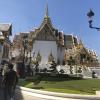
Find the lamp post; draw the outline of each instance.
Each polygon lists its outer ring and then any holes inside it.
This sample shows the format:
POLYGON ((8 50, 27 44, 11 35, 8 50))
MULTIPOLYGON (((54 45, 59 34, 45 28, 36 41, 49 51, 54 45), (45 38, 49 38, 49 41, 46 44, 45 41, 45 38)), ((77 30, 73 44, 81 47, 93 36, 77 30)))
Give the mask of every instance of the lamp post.
POLYGON ((89 19, 88 23, 89 21, 89 27, 93 29, 97 29, 95 30, 100 31, 100 27, 94 27, 92 23, 93 23, 93 19, 92 19, 95 14, 94 13, 91 9, 90 10, 87 14, 87 15, 89 19))
POLYGON ((100 31, 100 28, 98 27, 94 27, 92 23, 93 23, 93 20, 92 19, 95 14, 94 13, 90 8, 90 10, 87 14, 87 15, 89 19, 88 23, 89 21, 89 27, 93 29, 95 29, 99 31, 100 31))

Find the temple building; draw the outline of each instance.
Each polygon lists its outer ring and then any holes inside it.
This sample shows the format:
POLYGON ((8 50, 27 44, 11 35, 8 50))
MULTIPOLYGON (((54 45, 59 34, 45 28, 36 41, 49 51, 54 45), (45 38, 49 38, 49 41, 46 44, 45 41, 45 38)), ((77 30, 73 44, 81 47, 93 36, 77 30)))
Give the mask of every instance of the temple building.
POLYGON ((13 57, 17 57, 20 56, 19 58, 21 58, 22 56, 22 61, 23 59, 23 53, 25 58, 26 57, 32 60, 33 61, 38 61, 40 65, 45 64, 47 64, 53 61, 54 61, 58 64, 68 64, 68 61, 72 56, 75 61, 75 64, 79 65, 94 66, 94 65, 98 66, 98 58, 95 52, 92 51, 86 48, 85 47, 82 42, 81 40, 80 40, 75 36, 71 34, 66 34, 62 32, 59 32, 58 29, 54 28, 54 27, 50 18, 48 10, 48 6, 47 5, 45 15, 43 20, 40 26, 41 27, 39 27, 33 31, 21 33, 19 35, 15 35, 15 37, 13 41, 13 49, 12 51, 13 57), (26 36, 27 34, 27 43, 24 43, 27 45, 23 45, 24 39, 23 37, 26 36))

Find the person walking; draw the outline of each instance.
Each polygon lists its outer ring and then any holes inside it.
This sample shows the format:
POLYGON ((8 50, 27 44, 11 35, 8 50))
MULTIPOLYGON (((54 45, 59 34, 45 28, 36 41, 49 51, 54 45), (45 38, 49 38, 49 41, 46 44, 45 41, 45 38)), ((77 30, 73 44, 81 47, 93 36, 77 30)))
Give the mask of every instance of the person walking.
POLYGON ((8 66, 9 70, 4 74, 4 78, 3 79, 2 84, 4 88, 4 100, 14 100, 13 98, 14 96, 16 86, 18 82, 18 78, 16 73, 13 69, 13 64, 9 63, 11 64, 8 64, 8 66), (8 98, 9 98, 10 99, 8 99, 8 98))

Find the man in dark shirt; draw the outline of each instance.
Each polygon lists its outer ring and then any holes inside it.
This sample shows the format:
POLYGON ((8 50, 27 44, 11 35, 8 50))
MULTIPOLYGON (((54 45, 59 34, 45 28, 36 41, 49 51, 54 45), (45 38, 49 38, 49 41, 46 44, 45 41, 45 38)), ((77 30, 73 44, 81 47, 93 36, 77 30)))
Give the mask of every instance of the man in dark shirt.
POLYGON ((9 64, 8 66, 9 70, 5 73, 4 78, 2 83, 4 87, 4 100, 7 100, 7 98, 12 98, 14 95, 16 85, 18 82, 18 78, 16 73, 13 69, 13 64, 9 64))

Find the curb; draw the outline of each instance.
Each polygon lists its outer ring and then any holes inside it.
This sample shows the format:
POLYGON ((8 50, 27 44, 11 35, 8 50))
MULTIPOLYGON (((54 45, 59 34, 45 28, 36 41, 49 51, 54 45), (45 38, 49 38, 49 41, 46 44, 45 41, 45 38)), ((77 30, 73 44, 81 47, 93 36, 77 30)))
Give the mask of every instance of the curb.
POLYGON ((100 91, 96 91, 96 95, 99 95, 100 97, 100 91))
POLYGON ((54 92, 50 92, 41 90, 31 89, 23 87, 17 86, 17 90, 24 91, 26 91, 30 93, 35 93, 49 96, 59 97, 66 98, 79 99, 83 99, 88 100, 86 99, 91 100, 100 100, 100 95, 86 95, 74 94, 60 93, 54 92))

